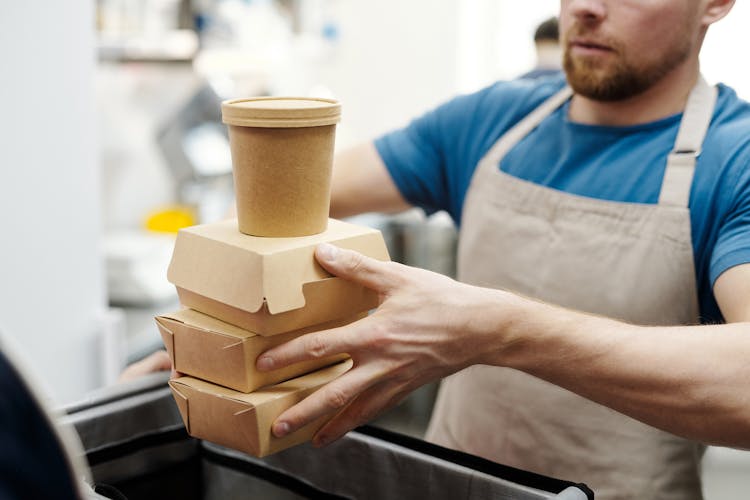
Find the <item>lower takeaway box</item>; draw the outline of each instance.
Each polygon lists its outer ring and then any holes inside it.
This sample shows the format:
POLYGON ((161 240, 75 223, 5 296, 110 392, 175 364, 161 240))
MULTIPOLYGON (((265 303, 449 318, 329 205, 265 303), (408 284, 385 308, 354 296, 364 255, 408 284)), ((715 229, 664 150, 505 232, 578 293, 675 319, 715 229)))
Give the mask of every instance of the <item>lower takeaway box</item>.
POLYGON ((272 435, 271 427, 275 419, 284 411, 300 401, 320 387, 341 375, 351 368, 353 361, 347 360, 334 365, 282 383, 246 394, 190 377, 180 377, 169 382, 173 394, 188 432, 191 436, 209 441, 259 457, 268 455, 310 440, 331 416, 324 416, 280 439, 272 435))

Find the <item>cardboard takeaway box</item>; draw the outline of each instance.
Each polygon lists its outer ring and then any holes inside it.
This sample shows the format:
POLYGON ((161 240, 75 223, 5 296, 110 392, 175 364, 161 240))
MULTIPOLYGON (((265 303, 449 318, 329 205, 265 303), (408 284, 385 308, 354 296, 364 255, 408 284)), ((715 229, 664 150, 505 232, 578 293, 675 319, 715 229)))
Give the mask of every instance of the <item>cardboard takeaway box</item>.
POLYGON ((351 359, 297 378, 247 394, 239 392, 190 377, 180 377, 169 382, 172 391, 189 435, 260 457, 268 455, 311 439, 330 416, 324 416, 282 438, 277 438, 270 433, 273 422, 281 413, 306 397, 318 388, 346 372, 352 365, 351 359))
POLYGON ((327 242, 343 248, 353 249, 378 260, 390 260, 381 232, 374 229, 331 219, 325 232, 305 237, 271 238, 251 236, 238 232, 236 219, 215 223, 190 227, 179 231, 168 273, 168 280, 176 286, 181 303, 185 306, 239 327, 266 336, 287 332, 345 317, 377 307, 378 298, 376 293, 364 287, 330 275, 315 261, 314 250, 319 243, 327 242))
POLYGON ((270 348, 309 332, 342 326, 366 316, 365 313, 308 328, 270 337, 264 337, 226 323, 196 311, 185 309, 176 312, 159 316, 155 318, 163 340, 176 371, 242 392, 250 392, 258 388, 290 379, 345 359, 347 355, 338 355, 321 359, 302 362, 281 369, 268 372, 258 372, 255 367, 255 362, 259 354, 270 348))

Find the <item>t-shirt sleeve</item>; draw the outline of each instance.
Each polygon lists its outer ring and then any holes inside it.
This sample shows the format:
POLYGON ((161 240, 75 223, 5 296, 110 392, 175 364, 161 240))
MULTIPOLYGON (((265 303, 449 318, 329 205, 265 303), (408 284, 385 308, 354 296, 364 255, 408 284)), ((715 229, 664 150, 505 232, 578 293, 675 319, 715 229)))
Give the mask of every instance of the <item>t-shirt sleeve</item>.
POLYGON ((408 126, 381 136, 375 142, 376 149, 400 192, 407 201, 428 211, 447 210, 456 222, 460 222, 464 199, 477 164, 496 139, 541 102, 565 84, 563 76, 540 81, 524 80, 497 82, 474 93, 456 97, 411 122, 408 126))
POLYGON ((458 96, 417 118, 404 128, 383 135, 375 141, 375 146, 398 189, 408 202, 429 212, 446 210, 458 221, 466 190, 481 152, 479 137, 484 137, 483 124, 492 120, 492 110, 482 109, 489 100, 496 108, 502 109, 502 99, 498 100, 495 96, 507 94, 503 86, 495 84, 474 93, 458 96), (487 99, 491 93, 495 98, 487 99))
POLYGON ((712 253, 710 265, 710 281, 712 287, 719 276, 728 269, 738 265, 750 263, 750 151, 746 150, 734 171, 738 173, 733 184, 733 192, 731 198, 731 204, 721 224, 717 240, 712 253))
POLYGON ((451 114, 451 110, 454 106, 454 101, 451 101, 415 119, 407 126, 379 137, 375 142, 375 146, 398 189, 407 201, 428 211, 435 211, 446 208, 448 192, 445 178, 446 164, 445 151, 446 145, 439 125, 445 114, 451 114))

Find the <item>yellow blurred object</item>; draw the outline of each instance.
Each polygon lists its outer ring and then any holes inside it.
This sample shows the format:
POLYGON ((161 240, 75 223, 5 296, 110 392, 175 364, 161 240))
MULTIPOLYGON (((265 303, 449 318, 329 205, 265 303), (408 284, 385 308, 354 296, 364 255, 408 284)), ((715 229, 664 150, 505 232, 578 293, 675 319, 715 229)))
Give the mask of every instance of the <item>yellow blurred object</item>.
POLYGON ((177 233, 179 229, 197 224, 193 209, 186 206, 175 206, 151 213, 147 218, 145 222, 146 229, 150 231, 170 233, 177 233))

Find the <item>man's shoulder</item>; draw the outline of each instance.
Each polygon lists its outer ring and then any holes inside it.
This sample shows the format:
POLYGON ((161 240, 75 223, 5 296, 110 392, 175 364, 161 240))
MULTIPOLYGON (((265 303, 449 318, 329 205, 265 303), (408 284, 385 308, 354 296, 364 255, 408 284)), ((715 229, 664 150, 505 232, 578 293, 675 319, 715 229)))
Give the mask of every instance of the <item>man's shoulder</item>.
POLYGON ((529 111, 536 107, 563 88, 566 84, 566 80, 562 74, 557 74, 546 77, 532 79, 524 78, 505 81, 499 81, 494 83, 480 92, 486 103, 512 103, 518 107, 525 108, 529 111))
MULTIPOLYGON (((738 96, 734 89, 724 84, 718 84, 718 97, 714 119, 717 125, 724 127, 729 127, 730 131, 734 127, 745 127, 750 121, 750 103, 738 96)), ((745 132, 747 136, 747 128, 745 132)))
POLYGON ((750 138, 750 104, 739 97, 734 90, 727 86, 719 84, 718 88, 719 92, 715 111, 699 158, 700 166, 696 171, 696 182, 709 182, 713 189, 704 192, 726 201, 727 208, 738 202, 732 196, 746 198, 750 195, 750 138))
POLYGON ((566 83, 564 76, 555 75, 550 77, 534 79, 522 79, 498 81, 479 90, 468 94, 459 95, 441 107, 441 115, 447 122, 452 123, 456 121, 469 121, 480 130, 486 128, 494 130, 499 126, 507 128, 528 114, 543 102, 564 87, 566 83))
POLYGON ((740 98, 732 88, 719 83, 718 87, 719 93, 715 112, 707 139, 709 148, 715 148, 725 155, 734 156, 740 155, 747 158, 750 153, 750 103, 740 98))

